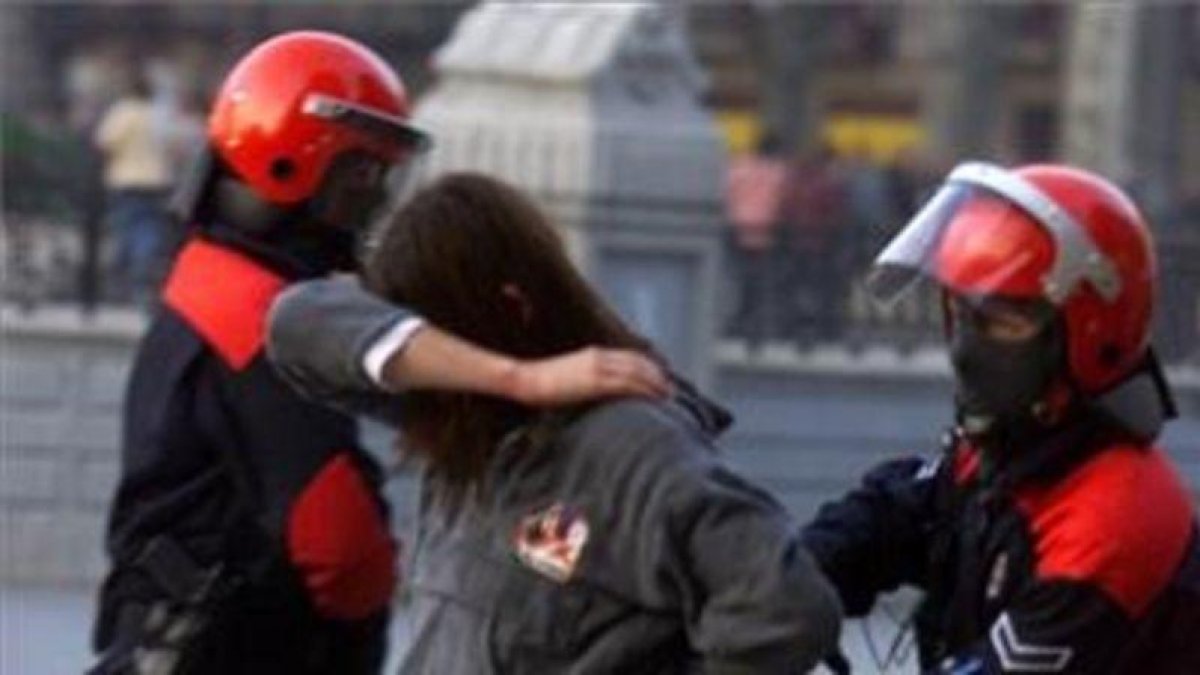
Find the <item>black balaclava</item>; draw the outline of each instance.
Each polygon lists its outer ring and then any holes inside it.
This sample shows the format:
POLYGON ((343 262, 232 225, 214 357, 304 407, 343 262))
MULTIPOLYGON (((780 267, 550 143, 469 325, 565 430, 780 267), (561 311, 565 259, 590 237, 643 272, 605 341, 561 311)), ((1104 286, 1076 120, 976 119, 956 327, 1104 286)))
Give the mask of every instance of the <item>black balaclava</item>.
MULTIPOLYGON (((1064 332, 1057 317, 1044 322, 1038 333, 1023 341, 1004 341, 985 335, 978 320, 973 320, 972 309, 964 309, 950 331, 949 350, 956 380, 956 418, 962 430, 985 450, 1002 451, 1037 439, 1049 430, 1055 421, 1043 417, 1042 410, 1050 387, 1062 371, 1065 357, 1064 332)), ((1051 310, 1043 308, 1049 317, 1051 310)))

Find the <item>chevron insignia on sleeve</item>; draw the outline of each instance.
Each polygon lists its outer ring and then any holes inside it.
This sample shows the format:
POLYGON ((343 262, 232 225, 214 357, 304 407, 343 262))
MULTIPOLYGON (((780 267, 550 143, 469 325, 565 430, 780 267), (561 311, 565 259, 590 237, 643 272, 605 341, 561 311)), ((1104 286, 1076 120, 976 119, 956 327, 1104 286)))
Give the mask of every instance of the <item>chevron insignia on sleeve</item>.
POLYGON ((1005 672, 1026 672, 1049 673, 1062 672, 1073 657, 1073 649, 1068 647, 1034 645, 1021 642, 1017 635, 1009 615, 1005 611, 995 622, 989 632, 991 644, 1005 672))

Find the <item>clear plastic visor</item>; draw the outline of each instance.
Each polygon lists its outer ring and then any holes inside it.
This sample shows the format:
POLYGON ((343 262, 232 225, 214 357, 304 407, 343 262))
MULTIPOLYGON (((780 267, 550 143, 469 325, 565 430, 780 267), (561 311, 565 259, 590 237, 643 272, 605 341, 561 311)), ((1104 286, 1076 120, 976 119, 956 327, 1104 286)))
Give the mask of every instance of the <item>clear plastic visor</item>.
POLYGON ((992 236, 1021 216, 1014 206, 1006 203, 999 197, 979 187, 949 182, 942 187, 887 245, 875 260, 866 280, 866 288, 879 303, 892 304, 905 295, 920 281, 927 280, 953 287, 958 285, 948 276, 945 262, 939 254, 948 235, 959 238, 981 258, 969 289, 962 288, 964 295, 990 295, 1015 286, 1010 281, 1024 273, 1033 261, 1033 251, 983 251, 984 246, 994 246, 998 237, 992 236), (970 230, 981 235, 974 243, 964 237, 965 232, 948 232, 957 219, 966 216, 972 217, 970 230))
POLYGON ((1058 306, 1082 283, 1089 282, 1106 301, 1114 301, 1122 286, 1112 261, 1098 250, 1086 231, 1065 211, 1033 185, 1014 174, 993 165, 967 162, 954 170, 945 183, 878 256, 866 281, 866 288, 880 303, 893 303, 922 278, 930 279, 963 296, 997 296, 1018 299, 1044 299, 1058 306))
POLYGON ((401 118, 349 102, 318 94, 314 94, 307 97, 304 102, 303 110, 307 114, 341 124, 410 153, 420 153, 429 149, 431 142, 429 135, 401 118))

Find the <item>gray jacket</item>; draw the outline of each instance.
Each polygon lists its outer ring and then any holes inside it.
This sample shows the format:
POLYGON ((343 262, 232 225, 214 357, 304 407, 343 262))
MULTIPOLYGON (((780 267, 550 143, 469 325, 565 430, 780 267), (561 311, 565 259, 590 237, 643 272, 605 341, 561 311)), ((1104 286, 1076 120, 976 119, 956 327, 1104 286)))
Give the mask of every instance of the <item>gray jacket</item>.
MULTIPOLYGON (((686 388, 672 401, 623 400, 596 405, 562 423, 548 438, 518 430, 499 446, 476 496, 456 503, 444 499, 445 489, 436 478, 426 476, 410 583, 414 593, 412 643, 401 672, 444 675, 487 673, 787 673, 807 671, 836 646, 841 614, 836 596, 798 540, 798 528, 773 497, 724 466, 712 443, 722 424, 720 410, 686 388)), ((272 355, 308 390, 350 406, 378 413, 380 404, 353 371, 364 345, 398 317, 396 307, 377 305, 376 323, 364 319, 368 301, 328 282, 313 282, 289 291, 276 306, 268 333, 272 355)))

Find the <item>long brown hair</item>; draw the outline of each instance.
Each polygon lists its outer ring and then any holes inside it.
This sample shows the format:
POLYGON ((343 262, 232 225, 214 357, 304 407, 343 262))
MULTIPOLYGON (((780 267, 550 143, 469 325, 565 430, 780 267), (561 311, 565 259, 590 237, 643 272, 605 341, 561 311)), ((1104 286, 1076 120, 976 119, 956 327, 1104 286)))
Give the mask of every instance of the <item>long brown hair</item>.
MULTIPOLYGON (((651 353, 647 343, 626 327, 573 267, 558 236, 544 213, 524 194, 500 181, 477 173, 450 173, 421 190, 378 232, 365 264, 367 285, 377 293, 420 314, 432 324, 485 348, 519 357, 539 357, 555 355, 588 345, 629 348, 651 353)), ((459 492, 477 482, 501 437, 519 426, 538 421, 538 412, 493 397, 447 392, 412 392, 405 400, 403 412, 407 439, 428 460, 430 467, 459 492)))

